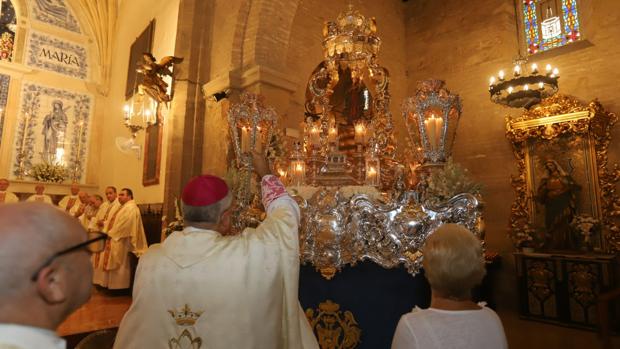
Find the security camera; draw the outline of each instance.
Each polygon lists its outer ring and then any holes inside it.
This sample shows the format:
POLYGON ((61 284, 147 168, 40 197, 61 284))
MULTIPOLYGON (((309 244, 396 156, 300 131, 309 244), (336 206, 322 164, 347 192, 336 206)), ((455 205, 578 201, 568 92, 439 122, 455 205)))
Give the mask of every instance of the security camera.
POLYGON ((224 90, 219 92, 217 92, 210 96, 210 97, 213 101, 218 102, 224 99, 229 97, 231 90, 229 89, 224 90))

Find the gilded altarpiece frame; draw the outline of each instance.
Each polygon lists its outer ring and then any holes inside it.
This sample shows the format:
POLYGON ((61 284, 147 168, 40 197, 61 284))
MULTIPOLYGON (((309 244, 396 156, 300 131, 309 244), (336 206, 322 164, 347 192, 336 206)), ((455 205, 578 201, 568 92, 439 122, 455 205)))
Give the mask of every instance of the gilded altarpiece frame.
POLYGON ((599 236, 593 236, 592 245, 596 251, 611 253, 620 251, 620 228, 617 221, 620 216, 620 198, 616 193, 616 184, 620 178, 620 168, 616 163, 611 170, 608 166, 608 149, 611 139, 610 130, 617 120, 617 116, 604 110, 597 99, 585 106, 574 98, 562 95, 556 95, 545 100, 519 117, 506 119, 506 136, 511 141, 519 172, 511 181, 516 197, 511 209, 509 228, 513 238, 520 233, 530 233, 545 228, 537 193, 543 179, 545 167, 551 162, 572 178, 579 188, 576 198, 576 214, 587 214, 601 221, 602 229, 599 236))

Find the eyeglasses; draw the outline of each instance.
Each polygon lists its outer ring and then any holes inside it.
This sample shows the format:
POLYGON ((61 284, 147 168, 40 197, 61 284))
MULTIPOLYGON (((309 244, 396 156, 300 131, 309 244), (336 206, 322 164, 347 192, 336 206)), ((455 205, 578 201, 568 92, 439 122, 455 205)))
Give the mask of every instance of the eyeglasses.
POLYGON ((98 236, 73 246, 67 248, 56 253, 47 259, 36 271, 31 277, 31 281, 36 281, 40 272, 42 271, 42 269, 50 265, 55 259, 59 257, 79 250, 84 248, 91 253, 95 253, 103 251, 104 247, 103 243, 98 242, 107 238, 107 234, 100 232, 97 233, 94 233, 98 236))

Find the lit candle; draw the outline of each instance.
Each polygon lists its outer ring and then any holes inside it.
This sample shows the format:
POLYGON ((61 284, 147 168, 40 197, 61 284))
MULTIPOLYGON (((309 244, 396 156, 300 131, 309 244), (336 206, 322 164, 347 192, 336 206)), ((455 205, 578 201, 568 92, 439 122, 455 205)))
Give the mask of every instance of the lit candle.
POLYGON ((552 72, 553 72, 553 75, 558 76, 559 76, 559 72, 558 68, 554 68, 552 72))
POLYGON ((374 185, 376 181, 377 173, 377 172, 375 168, 376 167, 370 166, 367 170, 366 176, 367 184, 372 185, 374 185))
POLYGON ((429 118, 425 120, 425 124, 427 132, 427 137, 428 137, 431 148, 431 149, 435 149, 436 141, 436 128, 435 117, 432 113, 429 118))
MULTIPOLYGON (((435 129, 436 134, 435 138, 437 143, 440 141, 443 130, 443 120, 441 117, 437 117, 436 119, 435 117, 436 127, 436 131, 435 129)), ((437 148, 439 145, 440 144, 436 144, 437 148)))
POLYGON ((514 70, 514 76, 519 76, 521 71, 521 69, 519 65, 515 65, 514 70))
MULTIPOLYGON (((291 167, 288 169, 291 171, 290 176, 290 182, 292 185, 299 186, 304 184, 305 180, 305 163, 301 160, 295 160, 291 162, 291 167)), ((286 171, 285 174, 283 175, 286 175, 286 171)))
POLYGON ((126 121, 129 121, 130 117, 130 106, 127 104, 125 104, 123 108, 124 113, 124 117, 126 121))
POLYGON ((245 126, 244 125, 241 129, 242 134, 241 137, 241 152, 245 153, 250 151, 250 139, 249 128, 245 126))
POLYGON ((538 72, 538 67, 536 63, 533 63, 531 67, 531 72, 534 74, 538 72))
POLYGON ((316 127, 312 127, 311 131, 310 132, 310 139, 311 145, 318 148, 319 146, 320 148, 320 136, 319 129, 316 127))
POLYGON ((151 124, 152 116, 151 110, 149 109, 147 109, 144 113, 144 122, 147 124, 151 124))
POLYGON ((530 85, 526 84, 523 86, 523 90, 528 91, 529 90, 529 86, 530 85))
POLYGON ((552 70, 552 68, 550 64, 547 64, 546 66, 546 70, 547 74, 550 74, 552 70))
POLYGON ((364 144, 366 131, 366 128, 364 124, 360 122, 361 123, 356 124, 355 127, 355 135, 354 140, 356 144, 364 144))
POLYGON ((336 127, 330 127, 328 135, 328 139, 329 143, 336 143, 337 141, 338 132, 336 127))
POLYGON ((500 81, 503 81, 505 76, 505 74, 503 70, 500 70, 498 74, 498 77, 500 81))
POLYGON ((495 77, 491 76, 493 77, 490 77, 489 82, 490 85, 493 85, 494 84, 496 80, 495 81, 495 77))
POLYGON ((513 91, 514 90, 512 86, 509 86, 507 90, 507 91, 510 95, 513 91))
POLYGON ((540 90, 544 89, 544 83, 543 82, 539 82, 538 86, 540 90))

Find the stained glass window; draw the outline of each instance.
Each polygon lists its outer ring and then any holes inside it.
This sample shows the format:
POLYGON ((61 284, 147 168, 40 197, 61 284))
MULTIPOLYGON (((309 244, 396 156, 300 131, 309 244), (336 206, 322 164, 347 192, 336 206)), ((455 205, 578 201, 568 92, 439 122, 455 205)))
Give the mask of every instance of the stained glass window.
POLYGON ((16 26, 17 23, 16 18, 16 13, 12 3, 10 0, 1 0, 0 5, 0 60, 5 61, 12 61, 13 55, 16 26))
POLYGON ((580 29, 577 6, 577 0, 523 0, 522 4, 523 20, 523 28, 525 35, 525 40, 529 54, 533 54, 540 51, 545 51, 557 47, 562 46, 580 39, 580 29))

